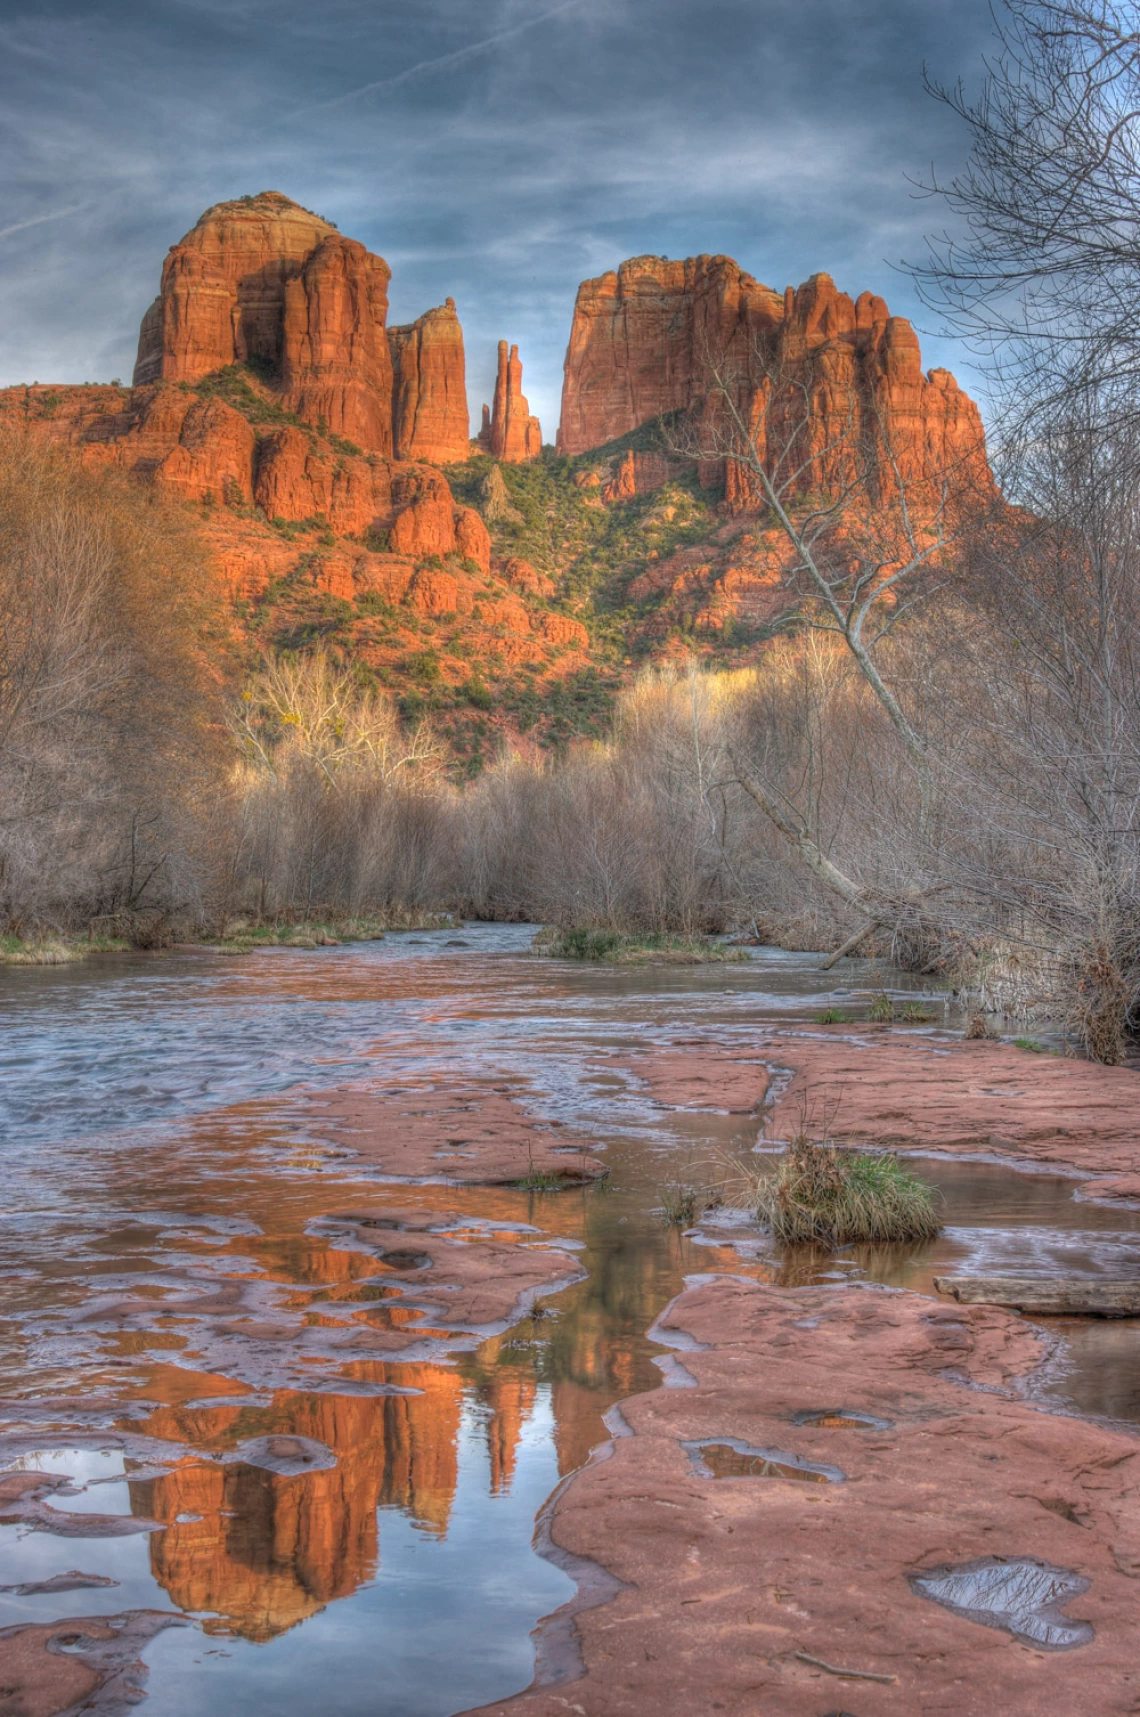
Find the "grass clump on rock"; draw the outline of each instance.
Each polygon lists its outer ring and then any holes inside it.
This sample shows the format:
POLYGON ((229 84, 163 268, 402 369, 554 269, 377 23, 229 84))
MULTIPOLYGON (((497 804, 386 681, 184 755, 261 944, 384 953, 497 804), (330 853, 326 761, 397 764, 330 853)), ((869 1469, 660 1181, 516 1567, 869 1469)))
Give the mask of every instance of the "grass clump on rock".
POLYGON ((839 1150, 829 1142, 818 1142, 801 1133, 791 1142, 773 1175, 764 1175, 755 1182, 756 1213, 778 1239, 788 1243, 821 1242, 840 1245, 858 1242, 915 1241, 935 1238, 941 1227, 934 1208, 935 1191, 904 1168, 893 1154, 839 1150))
POLYGON ((556 958, 612 964, 664 963, 681 965, 746 963, 749 958, 747 951, 707 937, 659 933, 632 935, 601 928, 578 927, 563 929, 547 928, 537 933, 532 945, 537 952, 556 958))

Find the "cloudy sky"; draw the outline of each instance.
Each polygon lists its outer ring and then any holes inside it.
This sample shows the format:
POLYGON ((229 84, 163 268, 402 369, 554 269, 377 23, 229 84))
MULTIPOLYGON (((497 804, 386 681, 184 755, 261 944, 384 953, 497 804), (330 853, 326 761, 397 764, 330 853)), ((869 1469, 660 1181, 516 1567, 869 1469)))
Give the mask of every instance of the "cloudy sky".
MULTIPOLYGON (((497 339, 519 343, 530 401, 553 440, 567 333, 577 282, 633 255, 725 252, 777 290, 824 269, 853 294, 869 287, 924 326, 907 280, 891 267, 917 251, 940 211, 915 195, 907 177, 955 167, 964 147, 960 127, 922 92, 923 64, 942 80, 976 82, 990 38, 988 0, 321 0, 0 0, 0 383, 129 379, 140 315, 156 291, 163 255, 211 202, 276 188, 328 217, 390 262, 392 321, 404 321, 454 295, 466 333, 471 413, 489 393, 497 339)), ((946 362, 972 381, 952 344, 923 338, 926 362, 946 362)))

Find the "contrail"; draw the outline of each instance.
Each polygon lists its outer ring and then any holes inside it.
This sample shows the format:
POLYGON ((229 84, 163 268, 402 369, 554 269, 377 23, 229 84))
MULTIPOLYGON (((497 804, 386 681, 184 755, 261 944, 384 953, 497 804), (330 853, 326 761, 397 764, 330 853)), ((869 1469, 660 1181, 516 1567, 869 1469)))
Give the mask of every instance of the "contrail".
POLYGON ((456 65, 500 43, 511 39, 580 4, 582 0, 562 0, 558 4, 533 17, 444 55, 421 61, 390 77, 374 81, 327 100, 296 110, 298 114, 309 113, 342 105, 363 95, 393 89, 429 70, 456 65))
POLYGON ((38 225, 53 221, 77 213, 91 205, 85 202, 50 213, 38 215, 9 225, 0 229, 0 239, 38 225))

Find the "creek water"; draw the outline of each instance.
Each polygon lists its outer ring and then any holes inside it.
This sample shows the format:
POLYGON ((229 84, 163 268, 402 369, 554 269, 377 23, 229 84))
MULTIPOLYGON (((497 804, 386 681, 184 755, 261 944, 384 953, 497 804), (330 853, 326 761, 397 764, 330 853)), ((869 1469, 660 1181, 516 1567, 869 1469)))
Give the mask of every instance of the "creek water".
MULTIPOLYGON (((942 1191, 945 1232, 930 1245, 783 1253, 746 1226, 678 1233, 656 1214, 663 1183, 699 1179, 712 1155, 755 1159, 756 1118, 660 1107, 629 1068, 631 1053, 693 1035, 746 1052, 759 1021, 811 1022, 824 1005, 850 1006, 883 976, 853 961, 825 976, 817 958, 761 950, 744 965, 584 967, 530 955, 531 926, 410 934, 338 949, 141 957, 0 973, 3 1210, 0 1214, 0 1479, 24 1469, 67 1475, 44 1509, 114 1518, 97 1536, 66 1536, 29 1520, 0 1526, 0 1589, 1 1625, 157 1610, 180 1620, 145 1644, 148 1707, 159 1717, 200 1717, 217 1712, 444 1717, 522 1689, 535 1673, 535 1625, 576 1591, 572 1572, 534 1547, 535 1518, 547 1496, 608 1435, 603 1416, 626 1395, 659 1385, 672 1357, 646 1333, 689 1274, 725 1269, 789 1283, 871 1279, 930 1292, 936 1272, 1136 1271, 1140 1215, 1074 1200, 1077 1181, 993 1164, 925 1158, 918 1167, 942 1191), (161 1303, 185 1279, 298 1296, 308 1307, 349 1295, 395 1327, 401 1314, 374 1261, 321 1230, 320 1219, 353 1203, 461 1213, 530 1245, 566 1241, 587 1273, 504 1332, 426 1360, 317 1363, 299 1382, 256 1343, 205 1354, 161 1303), (606 1186, 555 1192, 384 1181, 302 1119, 295 1096, 345 1083, 480 1075, 525 1080, 529 1108, 594 1140, 611 1170, 606 1186), (147 1328, 109 1329, 99 1309, 125 1292, 156 1303, 147 1328)), ((1056 1409, 1140 1420, 1135 1326, 1057 1324, 1057 1350, 1032 1386, 1056 1409)))

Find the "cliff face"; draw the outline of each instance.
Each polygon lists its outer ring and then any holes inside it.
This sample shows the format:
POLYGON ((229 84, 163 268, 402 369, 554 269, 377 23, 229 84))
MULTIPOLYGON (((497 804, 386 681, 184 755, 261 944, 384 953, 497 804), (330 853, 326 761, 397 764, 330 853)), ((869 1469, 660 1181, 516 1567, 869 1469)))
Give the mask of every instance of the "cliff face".
POLYGON ((388 328, 393 374, 393 428, 397 457, 408 460, 424 460, 438 464, 458 463, 469 457, 470 443, 463 338, 453 298, 448 298, 444 306, 428 311, 413 324, 388 328))
POLYGON ((493 407, 483 406, 483 425, 479 439, 481 445, 497 459, 510 463, 520 463, 540 455, 542 447, 541 427, 538 419, 530 414, 528 402, 522 393, 522 366, 517 346, 508 347, 507 341, 499 341, 498 366, 493 407))
POLYGON ((565 365, 559 452, 576 456, 615 439, 664 413, 685 412, 705 453, 702 475, 707 482, 723 474, 730 508, 740 510, 754 499, 739 467, 718 457, 728 437, 729 412, 710 375, 713 365, 724 375, 734 404, 770 463, 787 454, 789 465, 808 462, 808 486, 835 486, 849 479, 856 450, 869 444, 888 449, 904 481, 934 481, 951 472, 991 490, 979 412, 945 369, 923 374, 918 341, 908 322, 891 316, 883 300, 867 292, 854 301, 822 273, 781 296, 743 272, 731 258, 702 256, 681 261, 639 257, 579 288, 565 365))
POLYGON ((388 266, 360 244, 333 234, 321 242, 299 273, 286 283, 282 320, 281 381, 288 407, 308 423, 326 423, 330 431, 358 444, 363 450, 389 457, 393 454, 392 367, 386 331, 388 266))
POLYGON ((282 407, 315 427, 351 441, 366 453, 443 463, 466 458, 469 450, 462 333, 452 301, 406 328, 387 330, 389 267, 382 259, 275 191, 212 207, 166 258, 159 297, 143 317, 134 380, 136 387, 165 381, 195 385, 233 364, 250 364, 273 385, 282 407))
POLYGON ((700 257, 677 262, 648 256, 625 261, 618 270, 580 284, 565 364, 558 450, 569 455, 581 454, 625 434, 661 414, 690 409, 705 393, 705 352, 726 353, 735 361, 745 358, 755 340, 767 341, 780 324, 784 307, 778 294, 756 282, 727 257, 700 257))

